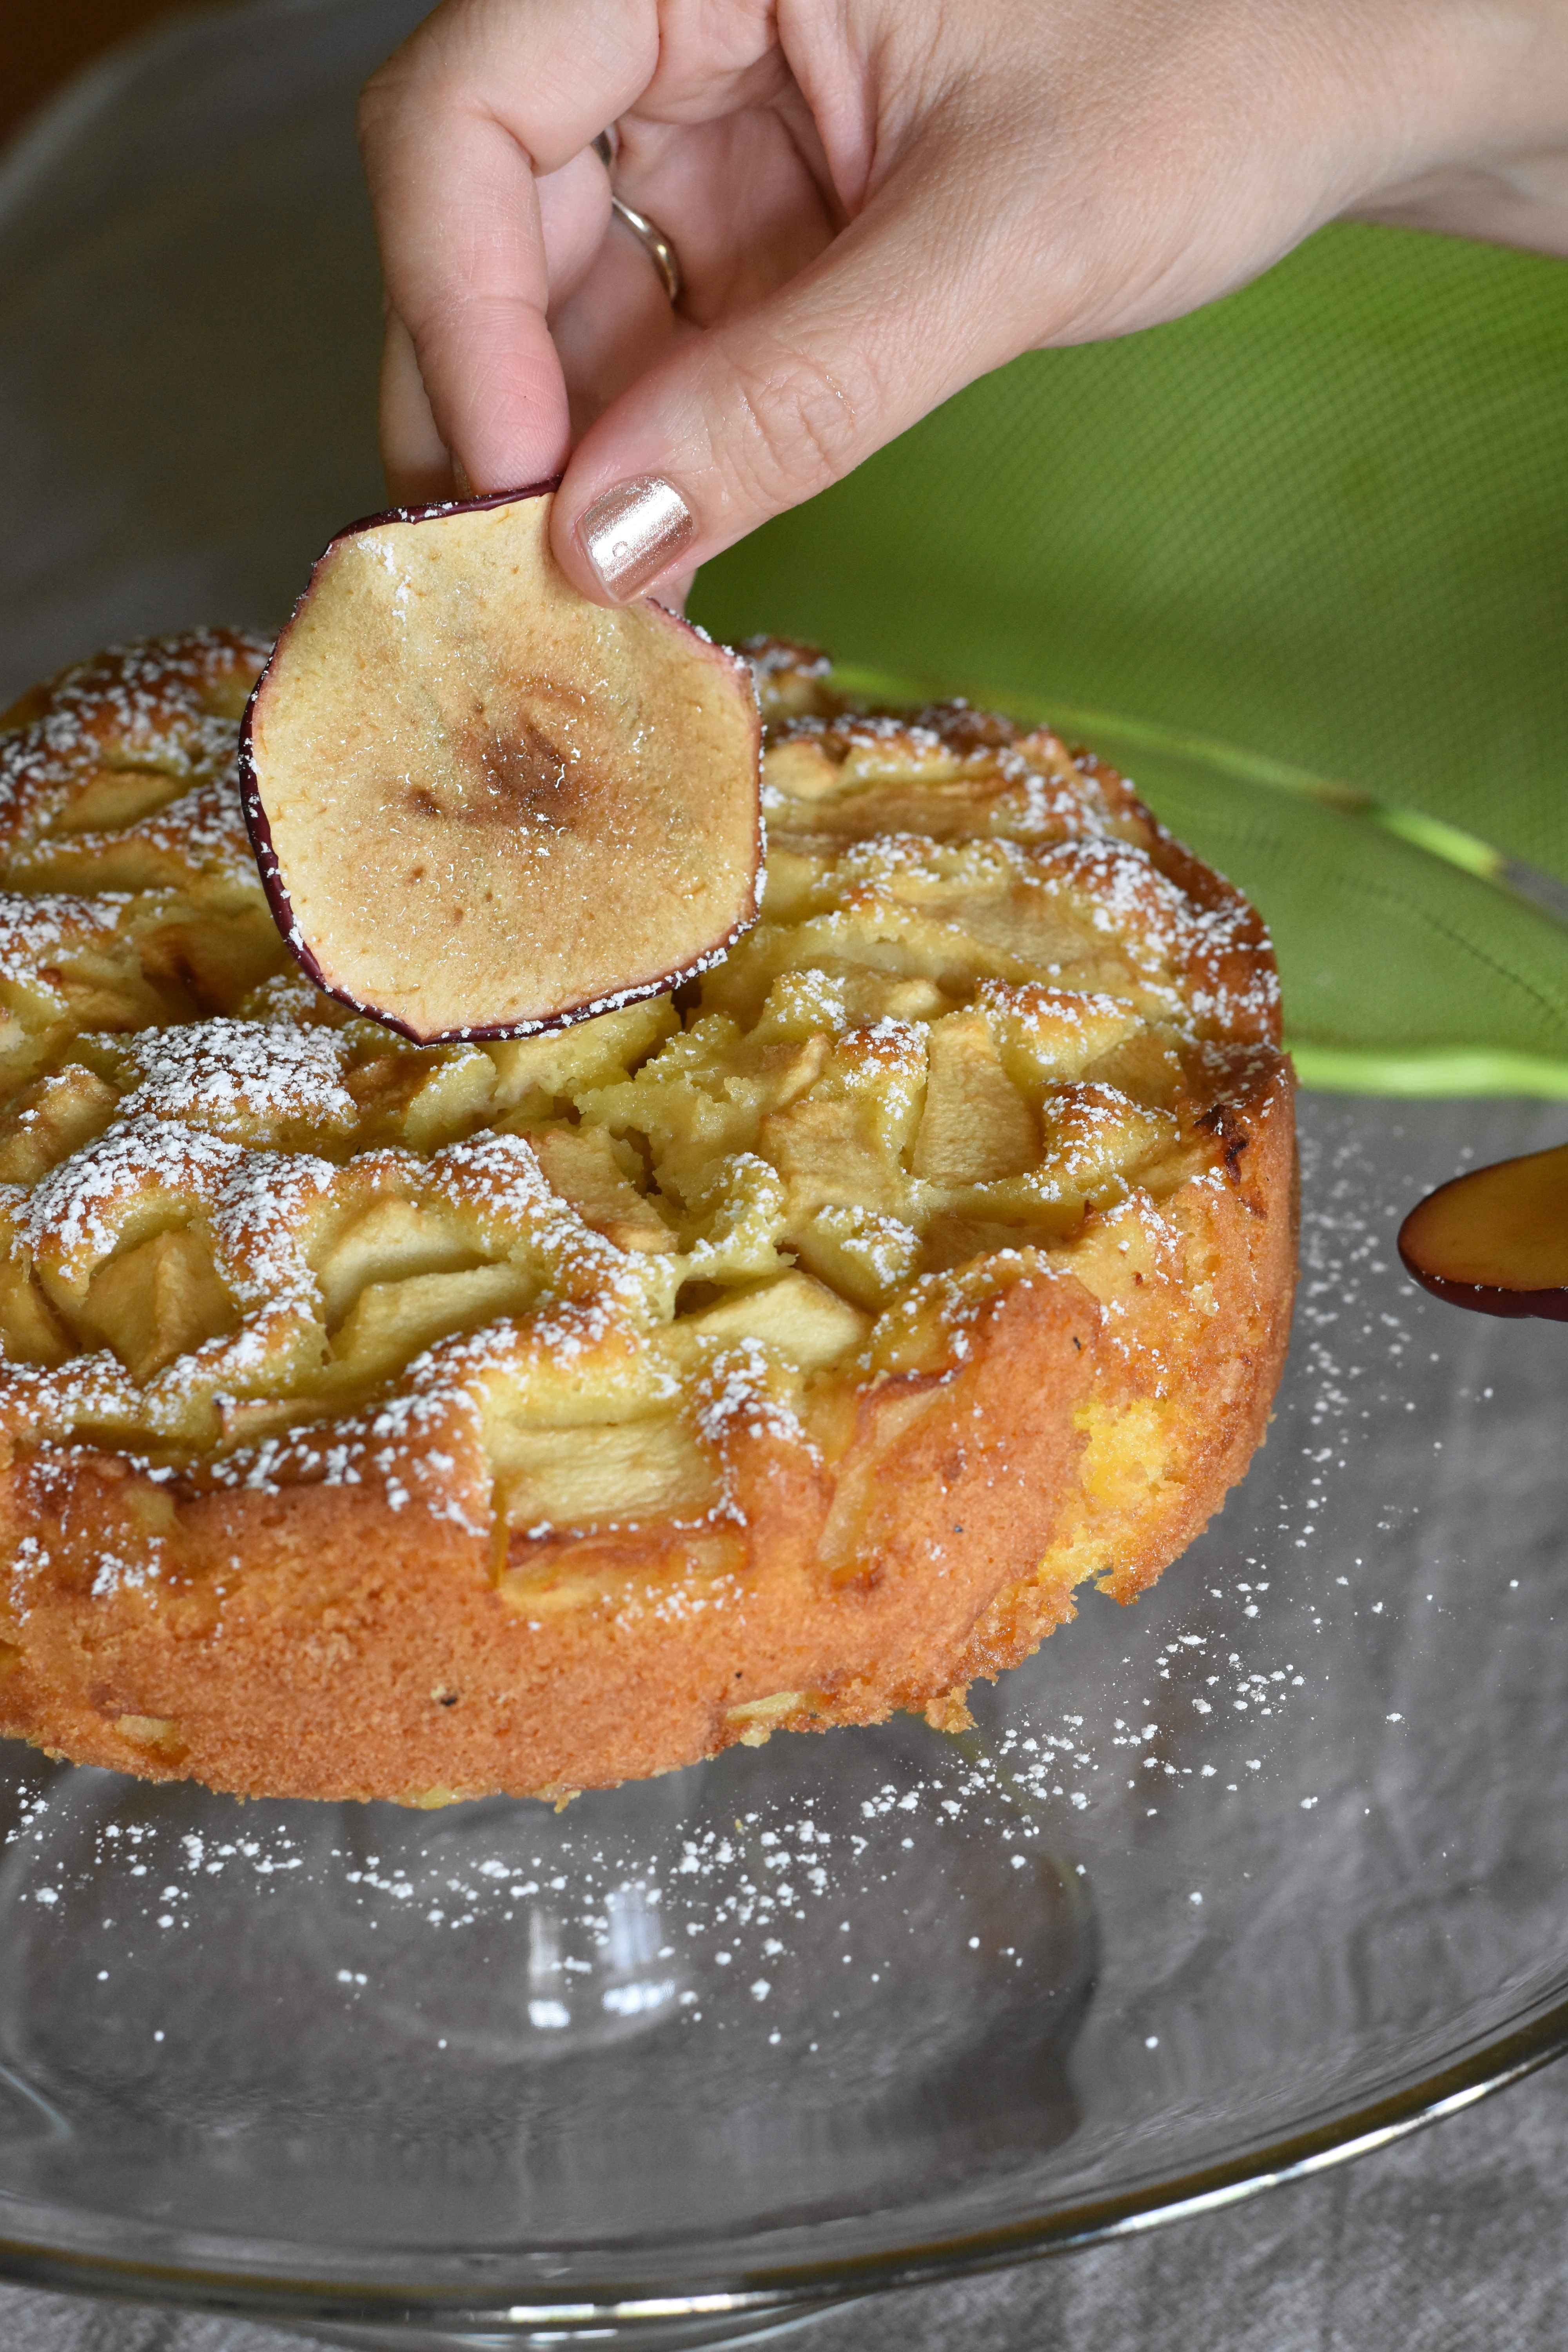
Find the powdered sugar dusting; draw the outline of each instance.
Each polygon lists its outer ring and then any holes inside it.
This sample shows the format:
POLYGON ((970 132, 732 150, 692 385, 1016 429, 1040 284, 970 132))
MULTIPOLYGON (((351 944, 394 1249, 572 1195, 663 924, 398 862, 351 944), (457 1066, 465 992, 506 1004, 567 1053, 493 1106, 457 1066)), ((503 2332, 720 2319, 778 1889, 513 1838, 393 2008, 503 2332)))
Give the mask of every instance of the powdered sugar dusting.
POLYGON ((193 1124, 216 1133, 250 1133, 258 1123, 302 1122, 346 1128, 354 1124, 357 1107, 341 1082, 350 1052, 339 1035, 330 1029, 269 1026, 218 1018, 184 1027, 142 1033, 120 1047, 139 1075, 139 1081, 122 1101, 120 1115, 127 1118, 147 1118, 193 1124))
MULTIPOLYGON (((946 1380, 970 1359, 977 1318, 998 1287, 1041 1279, 1081 1221, 1113 1209, 1165 1161, 1194 1183, 1226 1180, 1199 1108, 1258 1080, 1237 1043, 1271 1035, 1278 990, 1256 919, 1222 885, 1199 901, 1180 880, 1179 857, 1116 780, 1050 737, 951 704, 908 719, 809 708, 831 693, 820 664, 759 657, 763 697, 795 700, 776 743, 798 761, 772 790, 777 856, 763 924, 706 961, 697 1004, 612 1044, 638 990, 591 1004, 532 1086, 461 1042, 413 1050, 335 1009, 254 931, 236 945, 264 904, 236 798, 234 714, 263 647, 234 634, 200 632, 165 646, 123 648, 68 673, 0 748, 0 975, 26 1047, 15 1067, 71 1079, 17 1117, 30 1174, 0 1192, 20 1307, 0 1388, 6 1427, 48 1446, 90 1431, 186 1482, 269 1491, 298 1482, 360 1486, 478 1535, 490 1525, 493 1460, 583 1413, 688 1414, 697 1441, 722 1463, 756 1442, 809 1454, 805 1385, 830 1363, 871 1382, 912 1366, 946 1380), (855 806, 900 814, 858 835, 855 806), (749 1333, 728 1302, 756 1302, 749 1333)), ((543 1470, 525 1481, 536 1522, 543 1470)))

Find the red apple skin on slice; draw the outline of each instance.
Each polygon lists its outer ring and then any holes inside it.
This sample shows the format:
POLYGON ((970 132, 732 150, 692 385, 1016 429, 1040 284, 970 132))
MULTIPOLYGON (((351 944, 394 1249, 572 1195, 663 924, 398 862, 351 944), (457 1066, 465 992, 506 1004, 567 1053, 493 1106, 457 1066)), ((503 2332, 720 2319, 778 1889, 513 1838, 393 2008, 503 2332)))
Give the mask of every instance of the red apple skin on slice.
POLYGON ((1398 1236, 1399 1256, 1413 1277, 1433 1294, 1453 1304, 1497 1316, 1568 1319, 1568 1144, 1488 1166, 1456 1178, 1429 1195, 1405 1218, 1398 1236))
POLYGON ((254 691, 242 728, 240 770, 246 815, 269 903, 286 941, 317 987, 419 1043, 534 1034, 669 989, 719 959, 757 917, 762 864, 760 720, 748 665, 648 599, 606 610, 578 595, 549 551, 550 488, 368 519, 329 545, 254 691))

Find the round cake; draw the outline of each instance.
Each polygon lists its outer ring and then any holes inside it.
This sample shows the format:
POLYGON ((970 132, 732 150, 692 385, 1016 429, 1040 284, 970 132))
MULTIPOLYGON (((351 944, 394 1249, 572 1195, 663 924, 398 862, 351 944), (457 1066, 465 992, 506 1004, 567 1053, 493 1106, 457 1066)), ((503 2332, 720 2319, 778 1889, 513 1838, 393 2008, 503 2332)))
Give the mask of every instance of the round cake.
POLYGON ((1263 1433, 1286 1345, 1294 1275, 1294 1133, 1271 949, 1252 908, 1160 827, 1121 776, 1055 737, 956 705, 887 716, 850 709, 824 660, 779 643, 752 648, 765 722, 766 889, 760 920, 712 971, 668 994, 531 1038, 417 1047, 317 992, 292 964, 268 913, 244 832, 234 768, 237 722, 267 647, 216 630, 109 653, 31 694, 0 722, 0 1727, 71 1759, 251 1795, 443 1802, 499 1790, 562 1799, 793 1730, 877 1722, 900 1707, 960 1728, 967 1685, 1021 1660, 1066 1619, 1083 1580, 1130 1601, 1184 1549, 1244 1472, 1263 1433))

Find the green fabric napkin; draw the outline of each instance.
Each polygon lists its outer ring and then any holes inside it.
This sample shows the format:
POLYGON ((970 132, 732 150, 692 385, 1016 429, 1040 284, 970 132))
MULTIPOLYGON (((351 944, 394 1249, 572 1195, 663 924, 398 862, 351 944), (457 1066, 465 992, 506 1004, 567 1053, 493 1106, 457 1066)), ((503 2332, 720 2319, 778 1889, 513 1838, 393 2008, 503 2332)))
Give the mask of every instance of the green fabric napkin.
POLYGON ((1291 1036, 1317 1056, 1320 1082, 1568 1092, 1568 900, 1511 871, 1510 858, 1568 877, 1568 267, 1557 259, 1406 232, 1342 225, 1322 232, 1256 284, 1192 317, 1118 342, 1027 355, 966 391, 832 490, 769 525, 703 572, 692 611, 719 635, 790 632, 826 645, 844 660, 1077 719, 1080 733, 1128 764, 1157 810, 1255 896, 1279 940, 1291 1036), (1311 790, 1311 773, 1413 812, 1405 818, 1311 790), (1251 763, 1205 754, 1194 735, 1266 756, 1251 763), (1113 744, 1094 709, 1145 724, 1113 744))

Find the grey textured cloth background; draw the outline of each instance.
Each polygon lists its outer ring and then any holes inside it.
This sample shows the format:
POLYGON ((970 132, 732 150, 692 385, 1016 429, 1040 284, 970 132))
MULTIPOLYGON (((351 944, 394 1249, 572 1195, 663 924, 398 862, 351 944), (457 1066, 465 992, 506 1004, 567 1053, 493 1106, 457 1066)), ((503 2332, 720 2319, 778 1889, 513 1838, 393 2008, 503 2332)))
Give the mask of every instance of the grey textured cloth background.
MULTIPOLYGON (((425 0, 260 0, 259 5, 185 22, 85 79, 0 164, 0 256, 9 330, 0 359, 0 459, 7 536, 0 553, 0 698, 110 638, 218 618, 274 623, 329 530, 381 501, 372 429, 377 313, 374 250, 349 136, 353 91, 363 72, 420 13, 425 0)), ((889 2295, 807 2322, 789 2339, 818 2352, 964 2345, 1097 2352, 1201 2345, 1216 2352, 1545 2351, 1563 2342, 1558 2284, 1568 2264, 1568 2074, 1552 2068, 1500 2097, 1353 2167, 1178 2226, 1023 2269, 889 2295)), ((277 2352, 301 2339, 247 2324, 0 2288, 0 2352, 277 2352)))

